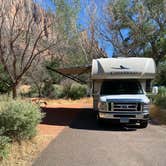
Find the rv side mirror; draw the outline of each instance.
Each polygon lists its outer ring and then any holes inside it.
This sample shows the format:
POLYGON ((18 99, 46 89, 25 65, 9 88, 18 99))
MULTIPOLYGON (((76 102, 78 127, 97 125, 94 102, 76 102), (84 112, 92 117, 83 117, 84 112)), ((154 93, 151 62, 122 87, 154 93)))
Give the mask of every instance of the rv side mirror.
POLYGON ((158 86, 153 86, 152 89, 152 93, 153 95, 157 95, 158 93, 158 88, 159 90, 158 86))

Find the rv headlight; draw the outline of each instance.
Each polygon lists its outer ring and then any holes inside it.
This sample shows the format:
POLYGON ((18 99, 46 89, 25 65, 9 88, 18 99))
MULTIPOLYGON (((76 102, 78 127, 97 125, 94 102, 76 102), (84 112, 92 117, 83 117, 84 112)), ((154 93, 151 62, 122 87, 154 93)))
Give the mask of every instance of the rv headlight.
POLYGON ((145 112, 149 112, 149 109, 150 105, 148 104, 144 104, 143 107, 143 111, 145 112))
POLYGON ((107 111, 107 103, 105 102, 99 102, 98 109, 99 107, 99 110, 107 111))

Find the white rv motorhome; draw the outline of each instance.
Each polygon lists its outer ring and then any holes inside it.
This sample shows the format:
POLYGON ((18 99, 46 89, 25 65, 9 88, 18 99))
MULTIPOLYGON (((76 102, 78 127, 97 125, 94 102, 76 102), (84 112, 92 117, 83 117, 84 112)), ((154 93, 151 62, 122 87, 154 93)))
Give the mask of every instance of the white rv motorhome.
POLYGON ((112 121, 117 121, 121 123, 132 123, 139 122, 142 128, 146 128, 148 124, 149 114, 149 105, 150 101, 146 95, 146 90, 150 87, 150 83, 152 79, 154 79, 156 71, 155 61, 151 58, 140 58, 133 57, 129 58, 105 58, 95 59, 92 61, 92 65, 84 66, 80 67, 80 66, 69 68, 51 69, 53 68, 47 67, 47 68, 56 72, 68 78, 84 84, 88 83, 84 80, 81 80, 78 76, 84 73, 91 73, 91 78, 89 79, 92 83, 93 95, 93 101, 94 109, 97 114, 97 120, 101 123, 104 119, 108 119, 112 121))
POLYGON ((139 122, 141 127, 143 128, 147 127, 148 123, 149 115, 149 105, 150 101, 146 95, 146 90, 147 86, 150 82, 150 80, 154 79, 156 71, 155 61, 151 58, 132 58, 105 58, 97 59, 93 60, 92 64, 91 77, 93 84, 93 89, 94 109, 97 113, 97 119, 100 123, 105 119, 109 119, 112 121, 117 121, 121 123, 134 123, 139 122))

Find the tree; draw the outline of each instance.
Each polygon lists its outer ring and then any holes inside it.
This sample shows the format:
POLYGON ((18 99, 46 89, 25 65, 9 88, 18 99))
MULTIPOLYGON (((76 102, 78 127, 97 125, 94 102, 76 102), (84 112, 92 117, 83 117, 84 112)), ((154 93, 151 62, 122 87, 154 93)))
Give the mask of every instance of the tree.
POLYGON ((109 0, 108 5, 105 9, 105 16, 103 20, 98 29, 98 32, 103 39, 108 42, 113 46, 113 56, 145 56, 154 58, 157 64, 162 61, 166 53, 166 10, 165 6, 166 4, 166 0, 109 0))
POLYGON ((38 97, 42 97, 42 89, 44 85, 45 80, 49 80, 50 78, 50 77, 47 72, 45 65, 45 60, 39 57, 33 62, 33 64, 30 69, 29 69, 24 77, 23 81, 21 82, 28 84, 29 86, 30 84, 33 90, 34 87, 34 90, 38 93, 38 97))
POLYGON ((89 19, 88 27, 86 31, 87 31, 85 36, 88 36, 83 38, 84 39, 86 39, 82 42, 84 45, 84 49, 85 49, 87 54, 89 55, 88 57, 90 60, 91 62, 93 59, 100 58, 106 58, 107 56, 107 55, 104 50, 105 49, 100 48, 99 46, 98 35, 96 30, 96 28, 97 30, 96 25, 99 19, 100 19, 98 15, 98 11, 96 10, 98 10, 97 5, 95 2, 95 0, 92 0, 89 4, 88 2, 87 8, 87 12, 89 19))
POLYGON ((47 54, 48 50, 56 45, 56 41, 49 37, 49 29, 51 26, 51 18, 48 21, 47 14, 44 10, 38 9, 38 7, 34 2, 30 8, 25 10, 25 1, 19 0, 13 3, 9 1, 7 4, 5 0, 1 0, 0 11, 0 63, 11 81, 11 85, 13 94, 13 98, 17 98, 17 86, 23 77, 30 68, 37 57, 44 56, 44 53, 47 54))
POLYGON ((58 54, 61 55, 59 58, 62 62, 61 66, 71 66, 75 65, 86 64, 87 62, 86 56, 82 50, 80 43, 81 41, 79 40, 80 36, 79 30, 78 29, 77 22, 78 14, 80 10, 80 1, 78 0, 73 0, 69 1, 63 0, 51 0, 55 3, 56 7, 56 15, 58 22, 59 23, 55 25, 56 29, 58 30, 59 38, 61 38, 61 45, 59 45, 59 49, 57 49, 58 54))
POLYGON ((68 66, 72 66, 83 65, 91 63, 92 59, 94 58, 105 57, 105 55, 103 51, 98 47, 98 43, 95 39, 94 32, 94 18, 95 10, 91 16, 91 26, 86 29, 82 29, 82 28, 78 23, 78 15, 81 7, 80 6, 80 0, 73 0, 69 1, 63 0, 51 0, 55 3, 56 9, 56 15, 59 23, 57 28, 55 29, 59 29, 59 37, 63 39, 63 41, 59 47, 59 49, 58 54, 61 55, 60 58, 63 63, 62 65, 68 66))
POLYGON ((157 77, 156 75, 155 83, 159 84, 157 85, 165 86, 166 88, 166 60, 164 61, 160 63, 159 62, 157 77))

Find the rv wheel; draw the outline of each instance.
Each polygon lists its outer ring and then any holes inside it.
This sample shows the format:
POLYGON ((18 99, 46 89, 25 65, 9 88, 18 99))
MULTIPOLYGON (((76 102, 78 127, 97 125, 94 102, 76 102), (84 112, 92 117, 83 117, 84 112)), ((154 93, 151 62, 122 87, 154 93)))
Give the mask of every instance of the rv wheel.
POLYGON ((98 114, 97 113, 96 121, 97 119, 97 123, 99 126, 103 126, 104 124, 104 119, 100 118, 98 114))
POLYGON ((140 127, 142 128, 146 128, 148 125, 148 120, 144 120, 140 122, 140 127))

